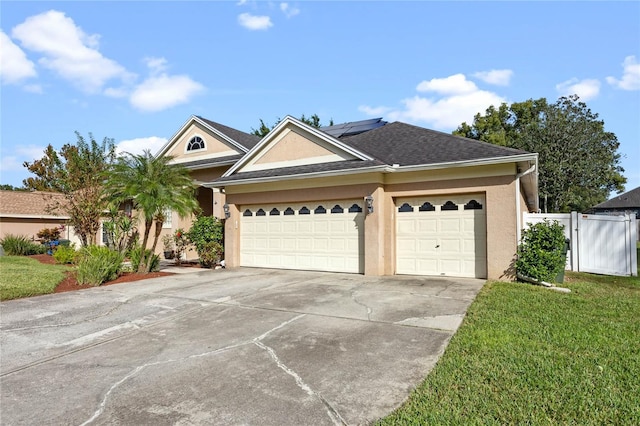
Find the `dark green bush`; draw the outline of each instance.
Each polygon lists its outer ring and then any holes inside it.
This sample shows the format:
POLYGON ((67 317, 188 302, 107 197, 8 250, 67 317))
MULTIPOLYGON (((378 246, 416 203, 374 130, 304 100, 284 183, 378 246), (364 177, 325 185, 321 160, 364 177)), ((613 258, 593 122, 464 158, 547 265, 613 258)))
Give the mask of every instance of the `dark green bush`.
POLYGON ((80 253, 76 251, 74 245, 59 245, 55 251, 53 252, 53 256, 57 263, 62 264, 73 264, 76 260, 80 253))
POLYGON ((93 286, 98 286, 105 282, 113 280, 117 278, 122 268, 123 255, 117 251, 113 251, 106 247, 100 246, 88 246, 80 251, 77 273, 77 279, 79 284, 89 284, 93 286))
POLYGON ((516 269, 518 274, 541 281, 553 282, 556 276, 564 269, 566 261, 564 227, 556 221, 545 220, 544 222, 537 223, 524 230, 522 234, 522 240, 517 252, 516 269))
MULTIPOLYGON (((223 224, 216 218, 212 216, 198 216, 187 234, 189 240, 193 243, 200 258, 202 259, 203 253, 210 242, 216 243, 221 247, 223 247, 223 224)), ((220 250, 219 256, 221 256, 224 250, 220 250)), ((212 246, 209 246, 209 252, 212 246)), ((206 257, 209 254, 205 254, 206 257)))
POLYGON ((25 256, 46 253, 47 247, 41 244, 34 243, 27 236, 19 235, 7 234, 0 242, 4 250, 6 255, 21 256, 25 256))
MULTIPOLYGON (((131 262, 131 267, 133 271, 137 271, 139 266, 142 253, 142 248, 138 245, 129 250, 128 256, 131 262)), ((160 262, 160 257, 154 254, 152 258, 150 272, 157 271, 159 270, 160 262)), ((151 256, 151 250, 147 248, 146 253, 146 257, 151 256)))
POLYGON ((199 256, 201 265, 207 268, 210 268, 220 261, 223 252, 223 248, 221 244, 214 241, 212 241, 205 244, 201 249, 199 256))

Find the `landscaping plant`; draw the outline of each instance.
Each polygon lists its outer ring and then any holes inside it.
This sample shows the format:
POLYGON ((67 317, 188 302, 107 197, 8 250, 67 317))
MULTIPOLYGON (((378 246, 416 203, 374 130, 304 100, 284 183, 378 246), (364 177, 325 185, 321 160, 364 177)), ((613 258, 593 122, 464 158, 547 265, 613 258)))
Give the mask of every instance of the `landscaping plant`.
POLYGON ((175 264, 180 265, 182 258, 183 254, 188 250, 191 243, 188 237, 188 234, 184 232, 180 227, 175 232, 173 236, 173 240, 175 247, 175 264))
POLYGON ((94 286, 98 286, 105 282, 113 280, 119 276, 124 258, 123 254, 103 246, 89 246, 82 249, 81 252, 77 270, 77 278, 79 285, 88 284, 94 286))
POLYGON ((74 244, 69 245, 60 245, 53 253, 53 257, 58 264, 71 264, 75 263, 78 257, 79 253, 75 248, 74 244))
POLYGON ((566 261, 564 226, 555 221, 550 221, 545 218, 544 222, 539 222, 522 231, 522 240, 517 251, 516 270, 518 274, 540 281, 553 282, 556 276, 563 271, 566 261))
MULTIPOLYGON (((129 251, 128 256, 131 263, 131 267, 134 272, 139 272, 140 263, 143 261, 142 256, 143 253, 140 245, 137 244, 129 251)), ((160 257, 152 253, 150 249, 146 249, 144 255, 145 253, 145 259, 150 259, 150 263, 149 272, 159 271, 160 257)))
POLYGON ((202 264, 209 267, 213 266, 212 262, 216 262, 216 257, 219 261, 223 254, 223 224, 216 218, 212 216, 198 216, 192 225, 188 233, 188 237, 194 245, 199 256, 202 264))
POLYGON ((210 268, 214 266, 220 261, 223 251, 223 247, 219 242, 212 241, 205 244, 201 249, 199 256, 201 265, 207 268, 210 268))
POLYGON ((43 245, 34 243, 27 236, 19 235, 7 234, 0 242, 4 250, 6 255, 13 256, 26 256, 46 253, 47 247, 43 245))

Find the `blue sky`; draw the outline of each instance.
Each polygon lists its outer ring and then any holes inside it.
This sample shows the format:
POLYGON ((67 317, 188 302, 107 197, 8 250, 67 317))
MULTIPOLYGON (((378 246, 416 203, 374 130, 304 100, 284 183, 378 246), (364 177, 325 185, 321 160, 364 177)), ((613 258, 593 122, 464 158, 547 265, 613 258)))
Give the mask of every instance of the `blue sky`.
POLYGON ((318 114, 324 124, 380 117, 449 132, 489 106, 544 97, 553 103, 559 96, 577 93, 619 139, 628 190, 640 185, 640 2, 288 2, 236 1, 44 2, 3 0, 0 6, 0 138, 0 182, 17 186, 29 175, 21 163, 42 157, 43 148, 50 143, 56 148, 76 141, 74 131, 114 139, 122 150, 139 152, 146 147, 154 152, 194 114, 247 132, 259 126, 259 118, 272 125, 280 117, 318 114))

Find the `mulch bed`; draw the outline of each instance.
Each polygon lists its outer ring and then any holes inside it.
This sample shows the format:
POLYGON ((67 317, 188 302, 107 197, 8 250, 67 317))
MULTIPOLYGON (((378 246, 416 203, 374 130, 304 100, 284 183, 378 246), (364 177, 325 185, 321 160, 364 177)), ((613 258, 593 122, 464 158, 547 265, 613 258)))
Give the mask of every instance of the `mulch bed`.
MULTIPOLYGON (((104 282, 101 286, 106 286, 110 285, 137 281, 152 278, 174 275, 173 273, 167 272, 152 272, 147 274, 129 273, 125 273, 113 281, 104 282)), ((90 285, 79 285, 74 272, 70 271, 65 273, 65 278, 57 286, 54 291, 56 293, 79 290, 94 287, 90 285)), ((55 259, 51 256, 44 254, 42 255, 37 255, 27 256, 45 264, 56 264, 55 259)), ((185 268, 191 264, 184 264, 185 268)))

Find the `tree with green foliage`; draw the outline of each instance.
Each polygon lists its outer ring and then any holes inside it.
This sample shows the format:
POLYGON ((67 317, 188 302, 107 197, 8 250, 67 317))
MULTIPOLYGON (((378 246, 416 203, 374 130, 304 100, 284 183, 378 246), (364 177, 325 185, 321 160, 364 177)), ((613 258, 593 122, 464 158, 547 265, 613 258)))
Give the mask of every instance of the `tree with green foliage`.
POLYGON ((195 212, 199 207, 195 194, 195 185, 186 168, 178 164, 172 164, 173 157, 169 156, 154 157, 147 149, 142 155, 126 154, 119 157, 107 179, 106 185, 110 191, 110 201, 117 203, 132 201, 135 208, 140 211, 144 219, 144 229, 142 245, 142 258, 139 264, 138 273, 148 273, 152 265, 152 255, 155 251, 165 218, 165 211, 170 210, 176 212, 181 217, 185 217, 195 212), (152 246, 150 252, 143 250, 147 247, 152 227, 155 223, 155 227, 152 246))
MULTIPOLYGON (((269 132, 279 124, 283 120, 280 118, 278 118, 275 124, 270 127, 260 118, 260 125, 258 129, 251 129, 251 134, 262 137, 266 136, 269 132)), ((321 122, 319 117, 316 113, 307 118, 303 113, 302 116, 298 119, 302 122, 316 128, 319 128, 325 126, 321 122)), ((328 126, 334 125, 332 118, 328 126)))
POLYGON ((539 192, 541 209, 546 212, 583 211, 607 199, 611 191, 623 192, 626 179, 622 174, 624 170, 620 165, 619 143, 615 134, 605 131, 604 124, 577 96, 560 97, 555 103, 549 104, 545 98, 508 105, 504 103, 497 108, 490 106, 483 115, 477 113, 472 124, 462 123, 453 133, 458 135, 499 145, 539 153, 539 192))
POLYGON ((13 185, 7 184, 0 184, 0 190, 11 191, 25 191, 29 190, 23 187, 14 187, 13 185))
POLYGON ((95 244, 98 230, 100 229, 100 219, 107 203, 103 198, 103 185, 106 174, 116 159, 114 140, 105 137, 101 143, 96 141, 90 132, 88 142, 76 130, 77 144, 66 144, 57 152, 52 145, 48 145, 41 159, 22 163, 36 177, 29 177, 23 181, 24 187, 30 190, 48 191, 57 192, 64 194, 64 203, 51 202, 48 207, 52 212, 64 213, 70 217, 68 224, 74 227, 76 233, 79 237, 83 246, 95 244))

